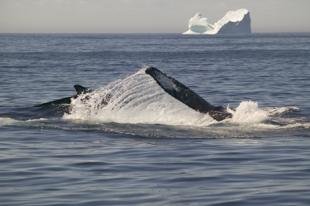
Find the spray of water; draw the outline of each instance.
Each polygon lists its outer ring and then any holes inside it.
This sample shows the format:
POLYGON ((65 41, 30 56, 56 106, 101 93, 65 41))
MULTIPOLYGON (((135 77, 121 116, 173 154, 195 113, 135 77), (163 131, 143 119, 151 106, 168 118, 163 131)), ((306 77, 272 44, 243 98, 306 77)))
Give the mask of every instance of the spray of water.
POLYGON ((262 122, 268 119, 269 114, 267 111, 260 109, 259 110, 258 104, 257 102, 249 101, 242 101, 236 109, 234 110, 227 108, 228 111, 233 114, 233 116, 231 120, 233 123, 248 124, 253 124, 262 122))
MULTIPOLYGON (((136 73, 124 79, 113 82, 106 86, 87 94, 80 95, 78 98, 72 100, 72 109, 70 113, 64 115, 64 119, 92 122, 112 122, 138 124, 136 123, 149 124, 182 125, 187 126, 202 127, 206 127, 213 124, 219 124, 207 114, 200 113, 190 108, 186 105, 169 95, 158 85, 154 79, 145 73, 145 69, 141 69, 136 73)), ((233 117, 224 121, 226 123, 244 125, 257 125, 264 122, 269 119, 272 115, 282 113, 288 111, 284 108, 278 108, 267 109, 259 108, 257 102, 251 101, 242 101, 236 109, 227 108, 228 112, 232 113, 233 117)))
POLYGON ((110 84, 91 93, 82 95, 72 101, 72 109, 70 113, 64 115, 64 119, 77 119, 86 121, 101 122, 136 123, 157 124, 178 125, 201 126, 206 126, 216 122, 215 120, 208 115, 195 111, 166 93, 149 75, 145 74, 144 69, 141 69, 140 71, 122 80, 118 80, 110 84))

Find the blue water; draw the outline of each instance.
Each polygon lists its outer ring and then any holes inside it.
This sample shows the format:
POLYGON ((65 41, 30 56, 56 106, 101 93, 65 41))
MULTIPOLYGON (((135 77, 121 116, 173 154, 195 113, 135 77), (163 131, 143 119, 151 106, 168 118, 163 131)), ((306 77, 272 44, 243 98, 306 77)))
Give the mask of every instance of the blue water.
MULTIPOLYGON (((310 34, 262 34, 240 37, 185 36, 173 34, 0 34, 0 205, 310 205, 310 34), (116 80, 126 78, 147 65, 155 66, 188 86, 212 104, 238 108, 242 103, 250 100, 258 104, 258 108, 250 113, 243 113, 241 120, 200 126, 174 124, 173 113, 162 124, 150 123, 148 115, 143 114, 144 119, 134 124, 130 116, 122 122, 76 120, 63 118, 62 114, 44 113, 31 110, 33 105, 75 94, 72 86, 77 83, 90 88, 100 88, 116 80), (258 121, 254 113, 268 110, 268 117, 258 121), (273 116, 268 108, 273 108, 278 113, 273 116)), ((161 113, 164 118, 166 113, 161 113)))

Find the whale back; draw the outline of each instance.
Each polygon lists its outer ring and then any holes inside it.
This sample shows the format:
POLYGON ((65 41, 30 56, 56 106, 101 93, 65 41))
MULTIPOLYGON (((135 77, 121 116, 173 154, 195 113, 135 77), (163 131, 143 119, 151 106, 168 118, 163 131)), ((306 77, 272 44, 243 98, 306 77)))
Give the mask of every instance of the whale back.
POLYGON ((77 84, 75 86, 74 84, 75 91, 76 89, 76 94, 72 96, 59 99, 44 103, 36 105, 34 106, 37 107, 51 107, 60 106, 64 108, 65 108, 70 105, 72 97, 73 98, 75 98, 80 95, 83 94, 92 92, 92 90, 90 89, 77 84))

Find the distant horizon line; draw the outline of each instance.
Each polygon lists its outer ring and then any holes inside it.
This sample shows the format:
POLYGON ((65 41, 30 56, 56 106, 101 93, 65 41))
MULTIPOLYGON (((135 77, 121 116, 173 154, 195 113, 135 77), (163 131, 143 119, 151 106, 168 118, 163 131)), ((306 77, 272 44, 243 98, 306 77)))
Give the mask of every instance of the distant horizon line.
MULTIPOLYGON (((0 32, 0 34, 178 34, 183 35, 185 34, 174 32, 0 32)), ((216 35, 200 34, 184 35, 187 36, 246 36, 258 34, 310 34, 310 30, 309 32, 253 32, 250 34, 230 34, 232 35, 227 34, 223 35, 219 34, 216 35)))

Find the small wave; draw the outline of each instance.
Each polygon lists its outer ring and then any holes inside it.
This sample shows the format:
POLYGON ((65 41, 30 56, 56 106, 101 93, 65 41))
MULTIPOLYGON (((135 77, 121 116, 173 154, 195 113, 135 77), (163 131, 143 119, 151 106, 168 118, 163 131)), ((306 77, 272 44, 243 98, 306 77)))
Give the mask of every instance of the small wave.
POLYGON ((12 118, 6 117, 0 117, 0 126, 12 125, 18 123, 16 122, 20 122, 17 120, 12 118))
POLYGON ((27 122, 38 122, 47 121, 50 119, 44 118, 40 118, 36 119, 29 119, 25 121, 27 122))
POLYGON ((285 114, 287 113, 299 111, 299 108, 295 106, 289 106, 285 107, 267 107, 263 109, 269 113, 269 116, 279 115, 281 114, 285 114))
POLYGON ((0 117, 0 126, 6 126, 10 125, 19 126, 30 126, 41 125, 41 123, 48 122, 52 122, 52 119, 43 118, 33 119, 21 120, 8 117, 0 117))
POLYGON ((299 123, 297 122, 298 123, 289 124, 282 127, 288 129, 293 128, 299 128, 310 129, 310 122, 299 123))
POLYGON ((285 114, 292 113, 300 110, 299 108, 294 106, 280 107, 259 107, 257 102, 251 101, 242 101, 239 105, 235 110, 228 107, 227 110, 233 114, 232 119, 229 119, 225 122, 228 122, 240 125, 241 127, 246 126, 253 129, 256 128, 256 129, 271 130, 286 129, 301 128, 308 129, 310 125, 308 121, 303 118, 282 117, 285 114))

